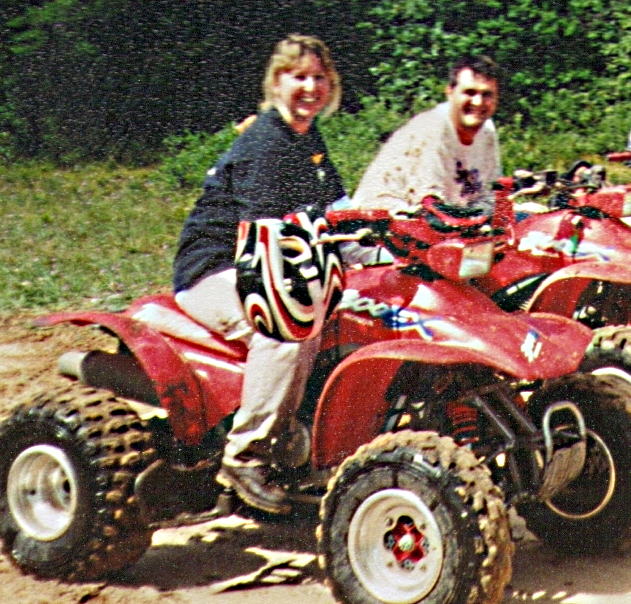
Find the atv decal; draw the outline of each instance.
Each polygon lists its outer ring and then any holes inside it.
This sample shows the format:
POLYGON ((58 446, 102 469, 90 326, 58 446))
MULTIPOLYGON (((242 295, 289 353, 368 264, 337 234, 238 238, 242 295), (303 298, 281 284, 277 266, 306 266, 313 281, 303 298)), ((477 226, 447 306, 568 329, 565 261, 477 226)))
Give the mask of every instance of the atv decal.
POLYGON ((545 255, 556 256, 559 252, 566 256, 586 260, 609 261, 613 252, 613 248, 609 247, 603 247, 592 242, 584 241, 577 242, 575 238, 559 239, 555 239, 552 235, 538 231, 531 231, 519 242, 518 251, 524 251, 532 253, 534 255, 545 255))
POLYGON ((413 330, 417 332, 423 340, 430 341, 434 338, 434 333, 427 325, 431 323, 441 322, 441 319, 434 318, 430 319, 423 319, 420 314, 411 307, 406 308, 377 301, 368 297, 360 297, 358 290, 345 290, 342 301, 339 306, 340 310, 350 310, 357 313, 366 312, 373 317, 382 320, 385 326, 391 329, 404 331, 413 330))
POLYGON ((385 303, 380 303, 371 298, 359 296, 359 291, 352 289, 345 289, 339 307, 340 310, 351 310, 354 312, 366 312, 374 317, 379 317, 391 307, 385 303))
POLYGON ((434 332, 427 325, 438 320, 434 319, 422 319, 419 314, 411 310, 401 308, 396 306, 392 306, 380 317, 386 326, 395 330, 415 330, 424 341, 431 341, 434 337, 434 332))
POLYGON ((539 336, 534 330, 529 330, 523 343, 521 347, 522 352, 528 361, 531 363, 536 359, 537 359, 541 351, 542 346, 542 342, 540 341, 539 336))

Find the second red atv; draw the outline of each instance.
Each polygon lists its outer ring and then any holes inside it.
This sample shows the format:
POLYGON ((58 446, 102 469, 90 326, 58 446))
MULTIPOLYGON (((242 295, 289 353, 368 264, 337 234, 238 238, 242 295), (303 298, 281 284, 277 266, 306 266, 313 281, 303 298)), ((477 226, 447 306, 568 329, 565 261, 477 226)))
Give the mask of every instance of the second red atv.
MULTIPOLYGON (((488 274, 474 281, 476 287, 489 295, 500 308, 508 311, 549 312, 575 319, 594 330, 594 338, 582 368, 618 374, 631 382, 631 236, 631 228, 626 217, 631 216, 631 185, 611 185, 607 183, 605 169, 580 160, 567 173, 560 175, 554 171, 535 173, 518 171, 514 178, 503 179, 504 190, 499 193, 500 203, 512 240, 488 274), (534 204, 511 203, 526 198, 532 198, 540 203, 534 204), (521 209, 530 205, 539 211, 524 213, 521 209)), ((625 154, 612 154, 610 158, 616 160, 624 159, 625 154)))
MULTIPOLYGON (((568 318, 545 313, 506 313, 467 281, 488 273, 503 244, 477 217, 443 216, 446 225, 457 225, 462 236, 442 232, 421 218, 396 218, 383 211, 330 213, 328 217, 337 239, 356 239, 359 231, 391 250, 395 263, 346 270, 344 299, 323 330, 321 349, 299 417, 302 425, 286 439, 291 456, 278 455, 276 476, 296 505, 320 505, 319 555, 336 599, 345 603, 499 604, 511 574, 512 543, 506 508, 517 505, 533 532, 567 551, 616 549, 631 532, 631 386, 616 377, 576 373, 593 333, 588 328, 568 318)), ((183 314, 169 294, 141 298, 122 313, 84 311, 44 315, 38 322, 43 327, 65 322, 99 326, 114 337, 116 348, 66 357, 58 390, 44 392, 17 407, 0 425, 0 534, 8 557, 27 573, 66 580, 91 580, 133 564, 149 547, 155 529, 230 513, 238 503, 215 483, 227 431, 239 401, 246 351, 243 344, 223 340, 183 314)))

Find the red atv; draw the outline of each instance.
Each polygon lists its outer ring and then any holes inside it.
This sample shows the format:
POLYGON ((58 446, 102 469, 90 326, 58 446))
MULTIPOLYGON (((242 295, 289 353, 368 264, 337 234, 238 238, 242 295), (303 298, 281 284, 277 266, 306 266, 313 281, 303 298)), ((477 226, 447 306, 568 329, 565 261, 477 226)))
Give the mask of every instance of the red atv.
MULTIPOLYGON (((617 377, 575 373, 592 336, 590 329, 568 318, 539 313, 507 314, 465 281, 486 274, 503 245, 478 218, 440 213, 434 217, 444 225, 459 229, 460 237, 421 218, 394 218, 384 211, 347 211, 328 215, 337 239, 357 239, 356 232, 367 233, 397 257, 393 264, 347 270, 343 301, 323 330, 321 351, 299 416, 305 428, 293 446, 302 450, 309 440, 310 458, 300 465, 298 455, 277 461, 278 477, 295 503, 321 505, 318 534, 320 557, 336 598, 346 603, 379 602, 390 604, 500 602, 511 572, 512 545, 506 507, 517 504, 532 530, 559 547, 591 551, 618 546, 631 528, 631 422, 624 406, 631 400, 631 387, 617 377)), ((42 327, 68 321, 78 325, 98 325, 118 340, 117 352, 90 351, 65 371, 79 378, 20 406, 0 426, 0 532, 8 556, 25 572, 68 580, 92 579, 133 564, 150 545, 152 532, 166 523, 190 522, 232 511, 233 493, 220 491, 214 480, 233 412, 238 408, 246 347, 223 340, 183 314, 168 294, 139 299, 122 313, 82 312, 52 314, 38 320, 42 327)))

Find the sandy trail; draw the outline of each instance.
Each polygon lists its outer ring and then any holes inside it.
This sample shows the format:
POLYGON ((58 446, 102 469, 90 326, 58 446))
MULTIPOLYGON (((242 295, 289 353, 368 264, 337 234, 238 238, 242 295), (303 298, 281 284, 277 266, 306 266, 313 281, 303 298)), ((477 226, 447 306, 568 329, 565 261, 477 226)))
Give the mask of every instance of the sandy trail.
MULTIPOLYGON (((146 604, 334 604, 316 562, 315 515, 306 513, 275 521, 244 513, 206 523, 173 529, 163 529, 155 532, 152 546, 134 567, 104 582, 72 585, 22 575, 5 557, 0 555, 0 603, 14 604, 146 604)), ((631 555, 572 559, 559 556, 526 533, 526 538, 518 543, 512 580, 506 592, 503 603, 532 602, 542 604, 631 604, 631 555)), ((0 318, 0 418, 8 414, 13 406, 60 382, 55 368, 58 356, 69 349, 115 348, 113 339, 97 330, 63 325, 44 329, 32 328, 33 315, 25 314, 0 318)))

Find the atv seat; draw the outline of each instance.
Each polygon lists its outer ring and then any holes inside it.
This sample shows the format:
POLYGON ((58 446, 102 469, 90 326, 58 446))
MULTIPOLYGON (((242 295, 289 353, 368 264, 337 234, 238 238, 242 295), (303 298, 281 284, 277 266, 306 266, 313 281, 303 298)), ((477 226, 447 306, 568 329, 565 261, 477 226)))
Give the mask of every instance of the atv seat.
POLYGON ((460 207, 442 202, 431 196, 426 196, 422 201, 422 207, 426 215, 427 222, 431 227, 440 232, 446 232, 461 231, 473 228, 478 228, 486 224, 490 223, 490 217, 484 214, 481 209, 475 208, 460 207))
POLYGON ((248 351, 247 345, 243 341, 237 340, 226 340, 219 334, 211 331, 206 327, 188 316, 178 307, 172 294, 159 294, 141 298, 133 303, 124 313, 158 331, 165 334, 221 353, 245 361, 248 351))

